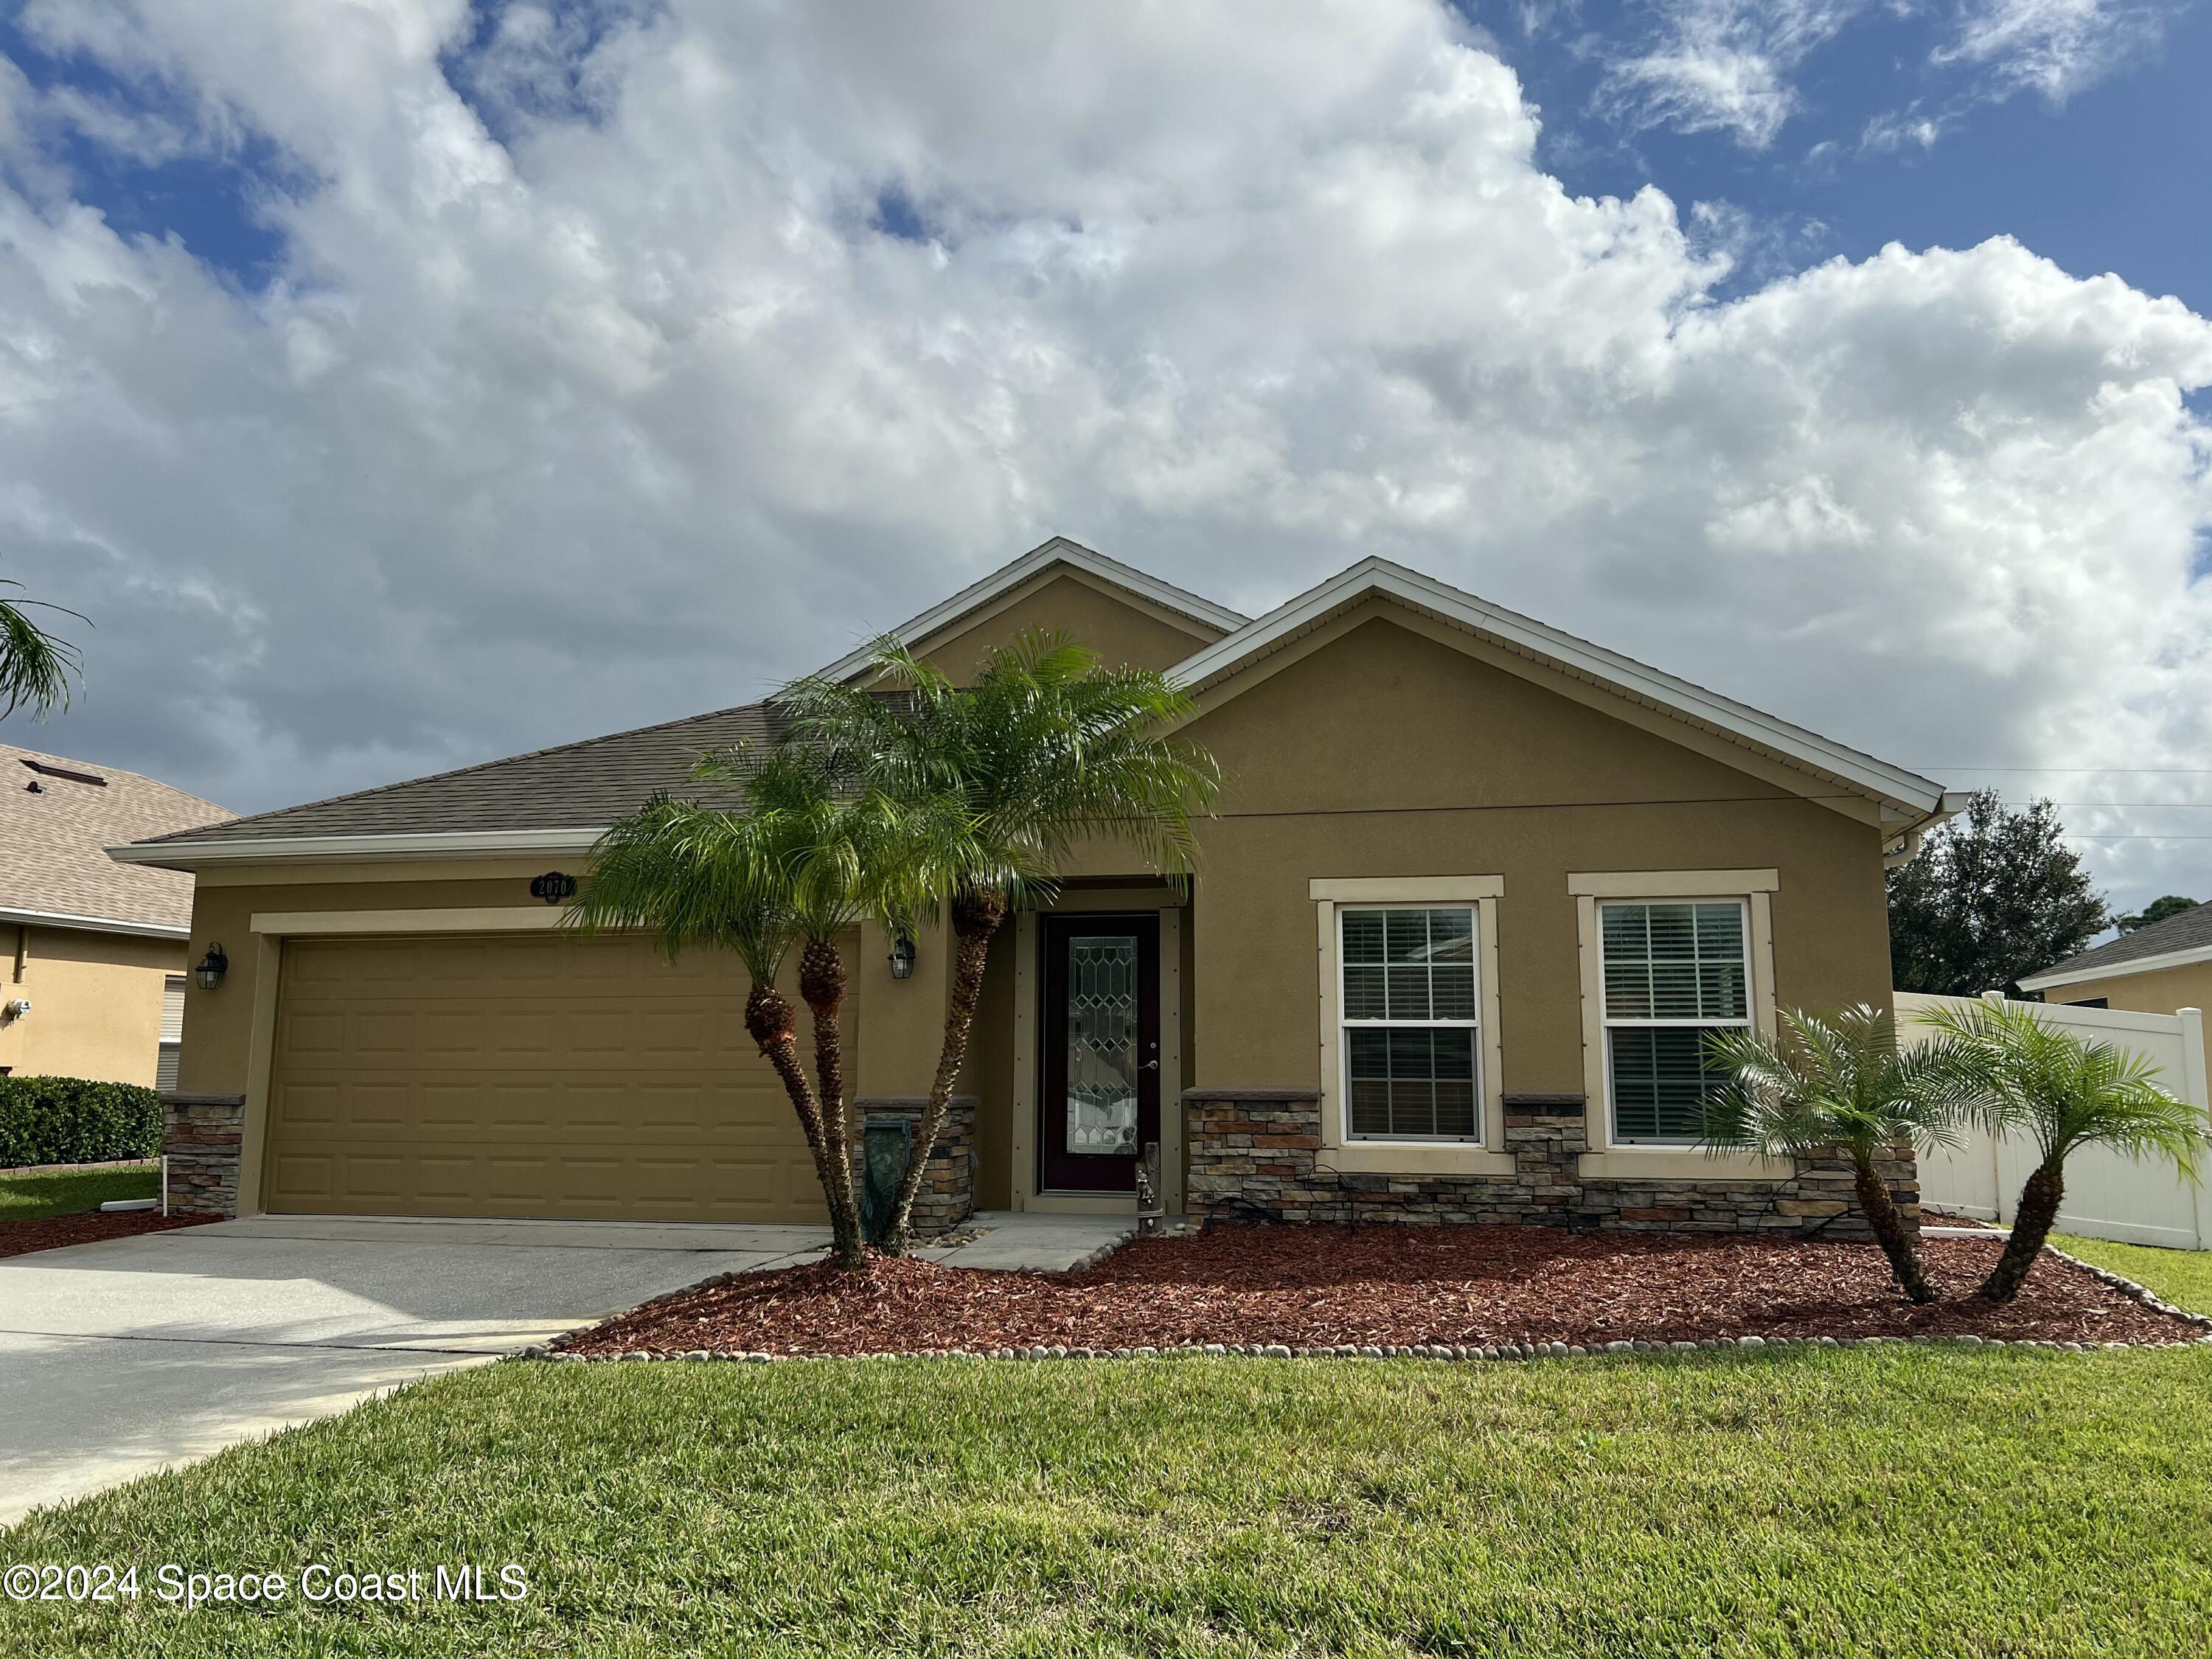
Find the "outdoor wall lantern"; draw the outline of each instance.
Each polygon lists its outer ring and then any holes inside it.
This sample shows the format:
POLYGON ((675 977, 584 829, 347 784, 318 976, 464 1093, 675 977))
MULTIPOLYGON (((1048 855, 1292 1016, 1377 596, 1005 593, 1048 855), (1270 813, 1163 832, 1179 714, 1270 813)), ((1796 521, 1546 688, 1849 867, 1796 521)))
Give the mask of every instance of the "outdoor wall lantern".
POLYGON ((211 991, 218 987, 229 965, 228 957, 220 943, 212 943, 194 971, 200 988, 211 991))
POLYGON ((911 978, 915 961, 915 947, 911 937, 902 931, 894 939, 888 958, 891 975, 895 980, 904 981, 911 978))

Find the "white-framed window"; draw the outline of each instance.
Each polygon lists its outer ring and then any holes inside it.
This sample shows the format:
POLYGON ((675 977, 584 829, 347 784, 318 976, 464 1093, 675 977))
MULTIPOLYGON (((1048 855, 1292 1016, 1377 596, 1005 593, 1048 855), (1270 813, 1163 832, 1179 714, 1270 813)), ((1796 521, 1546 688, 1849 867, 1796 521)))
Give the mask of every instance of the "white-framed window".
POLYGON ((1337 906, 1341 1068, 1346 1136, 1358 1140, 1480 1141, 1484 1136, 1476 906, 1470 904, 1425 905, 1374 903, 1337 906))
POLYGON ((1705 1104, 1721 1081, 1706 1060, 1705 1042, 1711 1032, 1754 1024, 1751 902, 1748 897, 1702 896, 1599 901, 1596 905, 1604 1060, 1611 1141, 1615 1145, 1690 1146, 1700 1139, 1705 1104))
POLYGON ((181 1043, 186 981, 183 975, 165 977, 163 1004, 159 1037, 156 1085, 157 1091, 173 1091, 177 1085, 181 1043))

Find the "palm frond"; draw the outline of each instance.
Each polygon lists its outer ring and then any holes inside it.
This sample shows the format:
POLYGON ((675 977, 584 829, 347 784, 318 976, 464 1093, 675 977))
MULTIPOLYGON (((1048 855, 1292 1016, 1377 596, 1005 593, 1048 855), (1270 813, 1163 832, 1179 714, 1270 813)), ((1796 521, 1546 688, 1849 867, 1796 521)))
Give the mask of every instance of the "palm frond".
MULTIPOLYGON (((26 708, 38 719, 70 706, 72 683, 82 680, 82 656, 78 647, 49 632, 25 613, 30 608, 54 610, 91 625, 80 613, 40 601, 0 599, 0 718, 26 708)), ((0 587, 21 590, 21 583, 0 579, 0 587)))
POLYGON ((1962 1006, 1938 1003, 1921 1016, 1934 1032, 1925 1064, 1940 1073, 1977 1118, 1994 1131, 2015 1130, 2036 1141, 2044 1164, 2060 1163, 2079 1146, 2103 1144, 2130 1157, 2156 1156, 2172 1163, 2186 1180, 2197 1180, 2200 1158, 2212 1143, 2203 1113, 2158 1085, 2159 1070, 2144 1056, 2102 1041, 2085 1039, 2043 1018, 2031 1004, 1975 1002, 1962 1006))
POLYGON ((1830 1014, 1781 1010, 1782 1041, 1750 1029, 1713 1033, 1705 1044, 1709 1064, 1726 1079, 1706 1110, 1703 1141, 1715 1149, 1751 1150, 1770 1156, 1802 1157, 1817 1148, 1836 1145, 1867 1154, 1904 1137, 1922 1147, 1956 1143, 1958 1111, 1954 1090, 1929 1086, 1911 1055, 1901 1053, 1890 1012, 1863 1005, 1830 1014))

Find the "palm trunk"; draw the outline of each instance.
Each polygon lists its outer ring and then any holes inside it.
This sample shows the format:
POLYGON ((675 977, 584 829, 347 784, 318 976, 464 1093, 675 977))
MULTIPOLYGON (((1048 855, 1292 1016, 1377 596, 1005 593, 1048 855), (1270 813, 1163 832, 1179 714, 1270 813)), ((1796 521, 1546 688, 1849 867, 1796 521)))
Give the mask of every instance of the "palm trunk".
POLYGON ((1927 1279, 1903 1219, 1885 1182, 1875 1168, 1871 1151, 1855 1147, 1851 1149, 1857 1196, 1870 1228, 1890 1263, 1897 1280, 1911 1301, 1923 1304, 1936 1300, 1936 1293, 1927 1279))
POLYGON ((2055 1159, 2039 1166, 2023 1184, 2008 1239, 1997 1263, 1978 1291, 1978 1297, 1999 1305, 2014 1300, 2053 1226, 2063 1198, 2063 1164, 2055 1159))
POLYGON ((831 1206, 834 1226, 836 1169, 826 1144, 820 1109, 814 1089, 799 1059, 795 1039, 795 1018, 790 1003, 773 985, 754 984, 744 1011, 746 1030, 787 1090, 815 1160, 818 1180, 831 1206))
POLYGON ((847 985, 847 973, 840 954, 830 942, 817 939, 805 944, 800 959, 799 989, 812 1018, 818 1097, 825 1147, 837 1173, 836 1179, 824 1179, 833 1232, 834 1257, 840 1267, 855 1268, 864 1266, 866 1241, 852 1177, 852 1149, 842 1069, 841 1012, 847 985))
POLYGON ((883 1249, 895 1255, 905 1251, 910 1213, 947 1112, 953 1085, 964 1061, 991 940, 1005 920, 1007 907, 1002 896, 994 891, 969 889, 955 895, 951 911, 956 945, 953 974, 939 1063, 899 1188, 890 1222, 881 1242, 883 1249))

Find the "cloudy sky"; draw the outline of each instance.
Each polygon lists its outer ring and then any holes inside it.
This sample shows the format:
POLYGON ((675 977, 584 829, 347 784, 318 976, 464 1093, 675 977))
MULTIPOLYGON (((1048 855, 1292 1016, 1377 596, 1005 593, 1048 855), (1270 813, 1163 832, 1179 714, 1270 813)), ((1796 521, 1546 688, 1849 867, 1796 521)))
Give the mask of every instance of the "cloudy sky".
POLYGON ((1942 778, 2053 795, 2115 899, 2211 890, 2212 558, 2212 148, 2201 112, 2212 7, 2152 0, 1528 0, 811 5, 723 0, 37 0, 0 5, 0 573, 92 617, 82 705, 10 739, 143 770, 249 811, 753 698, 1057 532, 1254 612, 1375 551, 1942 778))

